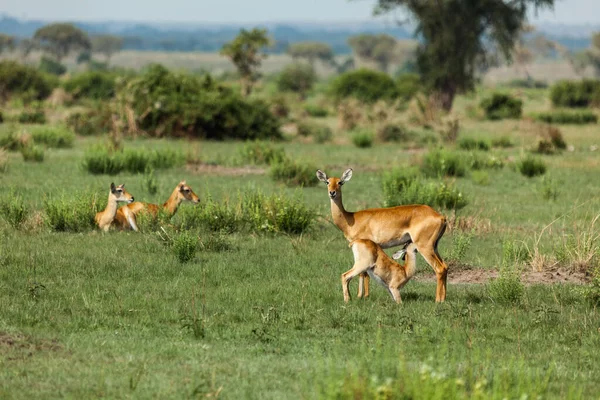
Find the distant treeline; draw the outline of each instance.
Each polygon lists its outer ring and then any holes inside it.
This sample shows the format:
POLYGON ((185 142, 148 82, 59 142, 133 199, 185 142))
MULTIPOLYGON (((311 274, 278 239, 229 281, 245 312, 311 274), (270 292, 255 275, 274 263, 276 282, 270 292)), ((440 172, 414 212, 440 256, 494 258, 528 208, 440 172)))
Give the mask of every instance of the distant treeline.
MULTIPOLYGON (((86 31, 91 35, 98 34, 110 34, 123 37, 123 50, 160 51, 172 51, 187 52, 191 51, 210 52, 218 52, 226 42, 231 41, 239 32, 240 26, 214 26, 183 29, 166 28, 155 25, 127 23, 82 23, 76 22, 75 25, 86 31)), ((408 27, 396 27, 373 24, 363 24, 353 28, 340 26, 335 28, 316 25, 303 25, 282 24, 269 27, 269 32, 274 41, 274 45, 269 49, 269 53, 284 53, 292 42, 316 41, 328 44, 335 54, 350 54, 352 50, 348 43, 348 38, 359 33, 386 33, 398 39, 409 39, 413 37, 411 31, 408 27)), ((9 17, 2 17, 0 21, 0 32, 22 38, 31 37, 36 30, 48 23, 44 21, 22 21, 9 17)), ((547 33, 548 38, 556 41, 571 50, 580 50, 589 47, 590 43, 589 37, 560 36, 547 33)))

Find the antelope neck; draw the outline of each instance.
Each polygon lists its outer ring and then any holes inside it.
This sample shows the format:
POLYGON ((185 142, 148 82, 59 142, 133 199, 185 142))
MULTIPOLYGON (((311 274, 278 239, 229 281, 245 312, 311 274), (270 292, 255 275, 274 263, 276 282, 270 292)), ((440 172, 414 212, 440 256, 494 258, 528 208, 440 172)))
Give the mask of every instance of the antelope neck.
POLYGON ((347 226, 347 218, 351 216, 352 213, 345 211, 342 201, 342 196, 340 191, 337 195, 334 199, 330 199, 331 203, 331 212, 334 223, 342 230, 342 226, 347 226))
POLYGON ((170 196, 168 200, 163 204, 163 208, 167 210, 171 215, 175 213, 177 210, 182 200, 178 197, 178 193, 179 187, 177 187, 170 196))

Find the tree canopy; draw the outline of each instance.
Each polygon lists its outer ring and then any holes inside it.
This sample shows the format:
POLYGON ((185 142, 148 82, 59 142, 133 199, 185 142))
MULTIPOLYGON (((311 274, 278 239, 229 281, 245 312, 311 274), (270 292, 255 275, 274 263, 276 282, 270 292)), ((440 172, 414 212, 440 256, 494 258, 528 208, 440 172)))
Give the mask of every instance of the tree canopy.
POLYGON ((397 59, 398 55, 396 51, 397 41, 394 37, 386 34, 380 34, 376 35, 368 34, 360 34, 349 38, 348 42, 358 57, 366 60, 375 62, 383 72, 387 72, 389 65, 397 59))
POLYGON ((12 36, 6 34, 0 33, 0 54, 1 54, 5 51, 12 51, 15 47, 15 38, 12 36))
POLYGON ((91 42, 86 32, 69 23, 53 23, 40 28, 36 31, 33 38, 39 45, 43 49, 54 56, 58 62, 59 62, 73 51, 89 51, 91 48, 91 42))
POLYGON ((302 58, 308 60, 311 65, 318 60, 327 63, 332 63, 334 55, 332 48, 328 44, 320 42, 299 42, 289 45, 287 52, 294 58, 302 58))
POLYGON ((451 109, 455 95, 473 89, 476 81, 476 74, 481 62, 486 60, 495 48, 511 61, 513 47, 521 32, 521 28, 527 20, 527 9, 553 8, 554 0, 378 0, 375 10, 376 14, 388 13, 398 8, 408 11, 409 18, 416 22, 416 35, 420 40, 417 50, 417 66, 424 82, 433 93, 443 108, 447 110, 451 109))
POLYGON ((91 38, 92 51, 98 53, 103 54, 108 62, 110 62, 111 57, 122 49, 123 45, 123 38, 118 36, 110 35, 98 35, 91 38))

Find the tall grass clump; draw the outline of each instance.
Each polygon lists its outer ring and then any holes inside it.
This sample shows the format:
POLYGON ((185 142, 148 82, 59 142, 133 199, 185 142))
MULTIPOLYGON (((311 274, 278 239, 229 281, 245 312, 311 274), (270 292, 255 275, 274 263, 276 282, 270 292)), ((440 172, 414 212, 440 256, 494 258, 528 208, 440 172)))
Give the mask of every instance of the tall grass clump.
POLYGON ((177 258, 181 263, 187 263, 193 260, 199 247, 199 241, 197 235, 191 232, 187 231, 183 231, 178 233, 173 236, 171 244, 172 250, 177 258))
POLYGON ((403 125, 399 123, 388 122, 381 125, 376 129, 376 135, 378 140, 382 142, 403 142, 412 139, 414 135, 403 125))
POLYGON ((317 168, 311 164, 296 161, 288 159, 284 159, 284 160, 273 163, 270 168, 269 173, 273 180, 284 183, 289 186, 296 186, 307 187, 314 186, 318 183, 314 178, 314 172, 317 168))
POLYGON ((495 93, 490 97, 483 99, 480 103, 481 108, 484 110, 486 118, 491 120, 510 119, 521 119, 523 102, 519 99, 507 94, 495 93))
POLYGON ((269 197, 258 191, 253 191, 244 194, 242 201, 242 208, 244 217, 249 223, 253 231, 294 234, 300 234, 308 230, 312 224, 315 218, 314 212, 301 202, 299 198, 290 198, 282 194, 274 194, 269 197))
POLYGON ((593 105, 594 101, 600 98, 600 80, 593 80, 585 79, 580 81, 560 81, 553 85, 550 92, 550 98, 554 107, 584 108, 593 105))
POLYGON ((281 146, 277 146, 265 141, 253 141, 244 144, 240 149, 238 154, 242 162, 258 165, 269 165, 280 162, 286 159, 286 155, 284 150, 281 146))
POLYGON ((14 191, 10 191, 9 193, 0 198, 0 214, 5 221, 15 229, 22 227, 28 216, 30 211, 24 202, 22 197, 14 193, 14 191))
POLYGON ((514 141, 508 136, 503 136, 496 138, 492 139, 492 147, 503 148, 509 148, 514 147, 514 141))
POLYGON ((65 124, 77 134, 84 136, 100 135, 110 131, 112 126, 112 112, 109 106, 103 105, 92 109, 71 114, 67 117, 65 124))
POLYGON ((502 265, 498 273, 498 277, 489 283, 487 289, 489 295, 492 300, 501 304, 518 304, 522 302, 525 291, 524 285, 521 281, 520 269, 518 265, 515 251, 516 245, 512 242, 503 242, 503 260, 502 265))
POLYGON ((105 203, 100 203, 95 193, 80 193, 78 194, 63 194, 55 198, 49 197, 44 200, 44 206, 45 222, 50 229, 57 232, 83 232, 94 228, 96 224, 94 220, 96 213, 100 211, 105 207, 105 203))
POLYGON ((555 251, 558 261, 572 270, 591 273, 600 266, 600 228, 596 225, 600 219, 600 215, 596 215, 586 226, 580 227, 576 227, 576 233, 567 235, 562 235, 562 242, 555 251))
POLYGON ((573 124, 577 125, 592 124, 596 124, 598 121, 598 116, 593 111, 587 110, 576 110, 572 111, 568 110, 554 110, 547 112, 542 112, 534 114, 534 118, 539 121, 551 124, 573 124))
POLYGON ((439 177, 448 176, 461 177, 466 175, 467 170, 467 166, 464 155, 441 148, 429 151, 425 156, 422 163, 421 169, 424 174, 429 177, 439 177))
POLYGON ((14 97, 19 98, 26 102, 45 99, 49 96, 56 85, 56 81, 41 72, 36 68, 22 64, 9 60, 2 60, 0 63, 0 101, 4 101, 14 97))
POLYGON ((93 174, 103 174, 114 175, 124 171, 132 173, 143 173, 149 169, 168 169, 180 165, 185 162, 185 157, 179 152, 169 149, 159 150, 137 149, 127 149, 120 151, 114 151, 103 145, 90 147, 84 154, 83 166, 89 172, 93 174))
POLYGON ((28 109, 24 110, 18 115, 17 120, 19 123, 28 124, 45 124, 47 121, 45 113, 43 109, 39 108, 28 109))
POLYGON ((3 173, 7 171, 8 169, 9 163, 9 159, 8 154, 0 145, 0 172, 3 173))
POLYGON ((20 151, 23 157, 24 161, 29 162, 43 162, 45 157, 44 153, 44 149, 40 146, 31 143, 31 144, 21 147, 20 151))
POLYGON ((489 142, 485 140, 481 139, 477 139, 468 137, 463 137, 458 142, 458 148, 465 150, 474 150, 489 151, 491 146, 489 142))
POLYGON ((308 137, 312 137, 316 143, 324 143, 331 140, 333 133, 331 129, 327 125, 322 124, 303 121, 297 124, 297 132, 299 136, 308 137))
POLYGON ((372 132, 364 130, 356 130, 351 133, 351 138, 352 142, 356 147, 361 148, 367 148, 371 147, 374 141, 374 135, 372 132))
POLYGON ((535 176, 542 175, 546 172, 547 168, 545 162, 541 159, 532 155, 528 155, 517 163, 517 167, 521 174, 530 178, 535 176))
POLYGON ((43 144, 50 148, 71 148, 75 139, 74 133, 63 127, 49 126, 41 126, 39 127, 35 127, 31 129, 31 134, 33 139, 36 144, 43 144))
POLYGON ((211 232, 217 232, 230 233, 237 232, 243 229, 243 219, 236 205, 231 203, 228 199, 221 201, 215 201, 209 193, 203 200, 202 206, 181 208, 176 217, 176 225, 181 229, 193 229, 202 228, 211 232))

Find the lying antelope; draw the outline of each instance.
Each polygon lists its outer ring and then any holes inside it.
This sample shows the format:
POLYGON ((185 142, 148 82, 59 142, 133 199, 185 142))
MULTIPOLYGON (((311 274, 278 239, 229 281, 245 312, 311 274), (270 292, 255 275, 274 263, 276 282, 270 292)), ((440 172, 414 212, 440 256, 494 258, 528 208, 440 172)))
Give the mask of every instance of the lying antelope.
POLYGON ((116 186, 111 182, 107 205, 105 209, 95 215, 95 221, 99 228, 106 232, 108 231, 117 213, 118 201, 131 203, 134 201, 134 197, 126 191, 123 184, 116 186))
POLYGON ((406 249, 405 265, 401 265, 388 256, 379 245, 370 240, 358 239, 348 244, 352 249, 354 257, 354 264, 352 268, 341 275, 343 293, 345 302, 350 301, 349 287, 349 283, 352 278, 360 274, 367 273, 374 279, 387 288, 391 296, 397 303, 401 303, 400 289, 413 277, 416 271, 416 253, 417 249, 415 243, 410 243, 406 249))
MULTIPOLYGON (((140 202, 134 202, 118 209, 115 219, 115 224, 121 229, 132 229, 138 231, 136 216, 142 212, 148 212, 155 218, 157 217, 160 207, 159 205, 140 202)), ((166 211, 169 216, 173 216, 176 212, 178 208, 183 201, 190 201, 195 204, 199 204, 199 198, 193 191, 190 186, 187 185, 185 181, 180 181, 166 202, 162 205, 162 209, 166 211)))
MULTIPOLYGON (((341 186, 352 178, 352 169, 348 169, 343 174, 341 178, 329 177, 319 169, 316 174, 319 179, 327 184, 333 222, 343 232, 346 239, 351 242, 360 239, 369 239, 384 248, 399 246, 405 248, 409 243, 414 243, 418 251, 435 271, 437 277, 436 302, 443 302, 446 296, 447 266, 438 253, 437 246, 446 229, 446 218, 427 205, 407 205, 385 208, 375 208, 352 212, 345 211, 342 201, 341 186)), ((368 296, 368 286, 369 282, 367 274, 361 274, 360 279, 365 281, 365 296, 368 296)), ((394 253, 393 259, 398 259, 403 254, 403 250, 394 253)), ((362 297, 362 285, 359 281, 359 297, 362 297)))

